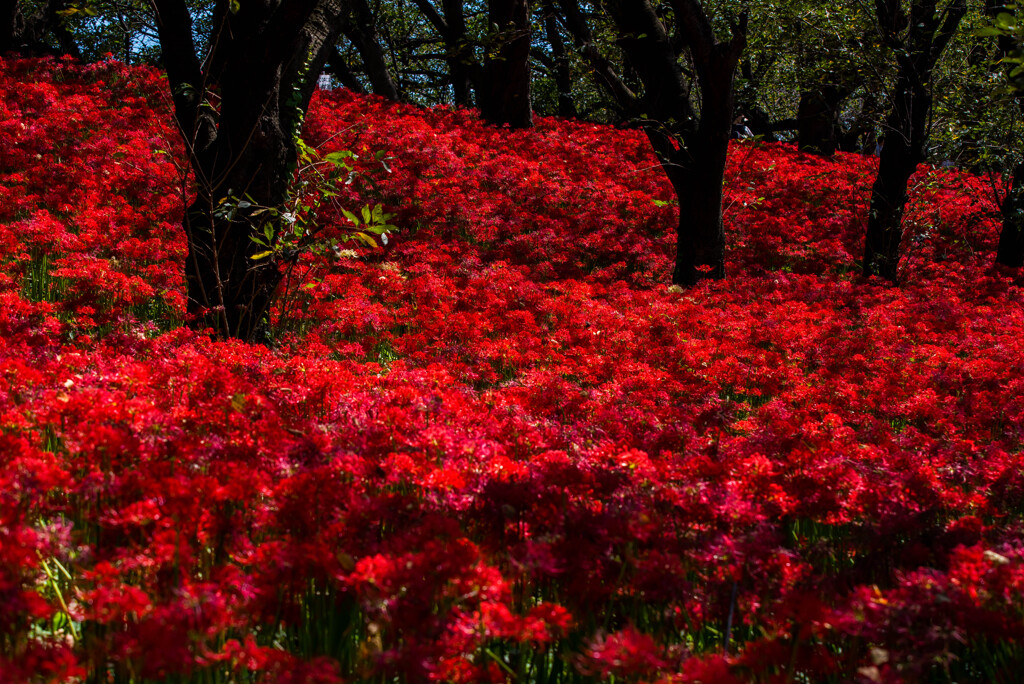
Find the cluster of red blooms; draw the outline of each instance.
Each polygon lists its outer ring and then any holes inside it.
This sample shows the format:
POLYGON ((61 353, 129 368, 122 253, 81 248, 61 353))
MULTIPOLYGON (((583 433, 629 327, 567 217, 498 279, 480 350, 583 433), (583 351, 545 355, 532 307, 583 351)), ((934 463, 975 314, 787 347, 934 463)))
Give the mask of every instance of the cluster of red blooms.
POLYGON ((373 199, 395 214, 391 252, 302 262, 304 278, 275 312, 278 348, 215 341, 182 327, 184 238, 178 227, 185 180, 160 74, 121 65, 26 61, 0 65, 0 681, 409 681, 894 681, 1015 679, 1024 649, 1024 315, 1020 277, 990 267, 998 225, 989 185, 982 179, 922 168, 912 193, 902 287, 862 279, 857 270, 874 161, 849 155, 822 161, 781 145, 738 144, 731 152, 726 199, 729 280, 684 291, 668 287, 677 207, 641 133, 542 118, 534 131, 485 128, 471 112, 413 108, 343 93, 317 94, 304 138, 325 151, 387 152, 392 170, 373 199))

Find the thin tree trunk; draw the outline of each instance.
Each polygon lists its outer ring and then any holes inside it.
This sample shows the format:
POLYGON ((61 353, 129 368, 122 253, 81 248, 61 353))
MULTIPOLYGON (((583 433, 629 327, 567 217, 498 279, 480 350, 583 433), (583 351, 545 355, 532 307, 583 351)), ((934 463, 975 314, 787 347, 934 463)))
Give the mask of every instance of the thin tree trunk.
POLYGON ((465 107, 471 107, 475 104, 473 94, 475 90, 473 72, 480 67, 476 63, 466 61, 467 54, 472 55, 471 49, 461 43, 457 43, 455 48, 448 47, 452 57, 447 60, 449 68, 453 91, 452 92, 454 105, 465 107))
POLYGON ((454 105, 465 107, 473 107, 473 90, 479 91, 478 85, 480 66, 475 56, 473 46, 467 35, 467 26, 465 21, 463 0, 442 0, 441 4, 443 15, 430 0, 412 0, 441 38, 445 47, 445 61, 448 66, 454 105))
POLYGON ((638 97, 625 83, 622 77, 617 73, 612 61, 602 54, 597 45, 591 30, 577 0, 557 0, 565 25, 581 55, 589 65, 591 73, 597 82, 609 95, 624 113, 631 115, 638 103, 638 97))
POLYGON ((930 77, 935 65, 966 12, 965 0, 950 0, 945 9, 939 12, 937 0, 911 0, 905 11, 901 0, 876 0, 876 13, 883 38, 893 51, 899 67, 879 163, 879 171, 873 186, 865 245, 863 269, 864 276, 877 275, 896 282, 908 183, 918 164, 925 160, 925 149, 928 137, 928 119, 932 102, 930 77), (905 25, 906 37, 901 37, 905 25))
POLYGON ((1010 267, 1017 268, 1024 266, 1024 161, 1016 165, 1014 169, 1010 188, 1002 203, 1001 210, 1003 221, 997 249, 996 262, 1010 267))
POLYGON ((754 136, 761 137, 767 141, 775 141, 777 137, 773 134, 778 131, 777 122, 773 122, 769 114, 757 104, 757 96, 761 88, 764 75, 777 60, 776 56, 770 55, 756 69, 749 56, 740 61, 739 70, 743 80, 743 87, 736 90, 734 95, 735 105, 735 113, 743 117, 742 123, 746 125, 754 136))
POLYGON ((465 19, 463 0, 442 0, 442 5, 446 27, 442 34, 446 50, 446 59, 449 66, 452 82, 454 103, 459 106, 472 107, 474 103, 473 93, 480 99, 479 77, 482 68, 475 55, 473 45, 468 37, 468 30, 465 19))
POLYGON ((508 124, 511 128, 529 128, 533 126, 531 95, 531 78, 529 56, 531 38, 529 0, 489 0, 489 25, 498 29, 491 37, 492 44, 488 46, 484 69, 486 76, 482 84, 485 95, 478 98, 483 120, 496 125, 508 124))
POLYGON ((558 111, 560 117, 573 118, 578 115, 572 95, 573 80, 568 57, 557 23, 557 19, 552 0, 545 0, 544 7, 545 15, 544 19, 546 36, 551 48, 554 59, 554 74, 555 82, 558 93, 558 111))
POLYGON ((836 147, 842 151, 867 155, 874 155, 877 146, 876 127, 879 105, 874 92, 868 92, 861 99, 860 111, 847 131, 840 133, 836 147))
POLYGON ((352 13, 342 28, 346 36, 355 46, 361 57, 373 92, 392 101, 400 101, 398 88, 387 65, 386 57, 378 39, 375 18, 366 0, 353 0, 352 13))
MULTIPOLYGON (((51 28, 51 32, 57 41, 59 51, 64 55, 68 55, 78 60, 82 60, 82 53, 72 33, 63 22, 56 22, 51 28)), ((128 63, 130 55, 126 53, 123 62, 128 63)))
MULTIPOLYGON (((1015 167, 1012 174, 1010 187, 1001 205, 1002 223, 995 262, 1015 269, 1024 266, 1024 161, 1020 161, 1015 167)), ((1004 58, 1017 48, 1016 42, 1012 36, 1001 34, 998 38, 998 51, 1004 58)), ((985 0, 985 11, 991 17, 995 17, 1002 13, 1010 11, 1002 0, 985 0)), ((1007 76, 1017 66, 1009 61, 1005 66, 1007 76)), ((1017 107, 1024 113, 1024 99, 1017 98, 1017 107)))
POLYGON ((20 37, 24 29, 24 19, 22 15, 19 0, 0 0, 0 56, 16 50, 20 47, 20 37))
POLYGON ((328 66, 328 70, 341 82, 344 87, 358 94, 365 94, 366 91, 363 85, 352 71, 344 57, 335 46, 332 51, 328 66))

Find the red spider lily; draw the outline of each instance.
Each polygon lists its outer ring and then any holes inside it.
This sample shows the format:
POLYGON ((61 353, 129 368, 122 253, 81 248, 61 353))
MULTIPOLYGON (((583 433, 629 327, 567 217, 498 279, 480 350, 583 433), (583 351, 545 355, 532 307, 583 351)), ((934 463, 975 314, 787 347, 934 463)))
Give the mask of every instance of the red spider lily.
MULTIPOLYGON (((324 152, 353 150, 368 174, 381 150, 391 161, 376 188, 341 188, 339 202, 382 203, 401 229, 384 250, 305 255, 294 265, 272 319, 279 344, 273 349, 219 341, 177 326, 183 310, 180 153, 159 74, 112 63, 0 61, 0 672, 14 681, 165 678, 321 682, 382 678, 418 681, 554 681, 580 675, 650 681, 916 681, 933 676, 999 679, 1021 655, 1024 396, 1020 275, 990 267, 999 220, 982 178, 921 167, 912 193, 899 289, 855 276, 874 161, 849 154, 823 161, 779 144, 738 143, 731 152, 726 191, 729 279, 683 292, 668 288, 675 206, 642 134, 578 122, 540 120, 532 132, 484 127, 471 112, 421 109, 339 92, 317 94, 303 136, 324 152)), ((325 238, 343 236, 348 220, 328 206, 318 218, 325 238)))

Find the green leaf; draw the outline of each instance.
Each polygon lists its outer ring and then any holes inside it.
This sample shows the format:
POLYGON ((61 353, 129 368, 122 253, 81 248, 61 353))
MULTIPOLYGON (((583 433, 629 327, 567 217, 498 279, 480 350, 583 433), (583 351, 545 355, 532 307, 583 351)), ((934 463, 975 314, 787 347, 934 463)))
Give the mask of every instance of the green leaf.
POLYGON ((341 210, 342 214, 356 226, 359 226, 360 224, 359 218, 353 213, 343 208, 341 210))
POLYGON ((347 168, 350 166, 346 160, 356 158, 355 152, 345 151, 334 152, 326 155, 323 159, 330 164, 347 168))
POLYGON ((273 254, 273 250, 266 250, 268 251, 261 252, 252 256, 251 259, 252 261, 263 259, 273 254))
POLYGON ((89 5, 79 5, 70 5, 65 9, 57 11, 56 14, 66 17, 76 15, 74 14, 80 14, 91 17, 97 16, 97 10, 89 5))

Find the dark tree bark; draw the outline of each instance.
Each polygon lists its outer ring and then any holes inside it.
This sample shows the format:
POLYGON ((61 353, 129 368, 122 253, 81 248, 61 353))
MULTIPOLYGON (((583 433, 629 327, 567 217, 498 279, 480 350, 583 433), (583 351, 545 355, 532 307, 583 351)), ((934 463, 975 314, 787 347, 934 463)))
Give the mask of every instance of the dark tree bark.
MULTIPOLYGON (((76 41, 75 37, 64 22, 60 20, 53 22, 49 30, 57 44, 57 51, 62 55, 68 55, 78 60, 82 60, 82 53, 76 41)), ((127 55, 123 61, 128 62, 127 55)))
POLYGON ((358 94, 365 94, 366 90, 362 83, 352 71, 345 58, 336 47, 333 47, 328 62, 325 66, 325 71, 333 74, 342 84, 346 88, 358 94))
POLYGON ((533 124, 531 101, 531 77, 529 55, 531 39, 531 20, 529 0, 490 0, 488 7, 489 26, 497 29, 489 38, 484 65, 484 77, 481 81, 477 99, 482 118, 489 123, 497 125, 507 125, 515 129, 530 128, 533 124))
POLYGON ((876 130, 876 124, 880 117, 880 105, 877 97, 874 92, 869 91, 862 97, 860 111, 848 129, 840 132, 837 144, 840 151, 871 155, 875 153, 878 141, 876 130))
POLYGON ((33 56, 46 54, 57 55, 69 54, 75 57, 81 57, 79 49, 69 32, 64 26, 59 12, 66 8, 67 0, 47 0, 34 13, 26 14, 20 0, 0 0, 0 56, 9 53, 15 53, 25 56, 33 56), (51 36, 56 42, 56 49, 46 42, 47 36, 51 36))
POLYGON ((1001 211, 1003 223, 999 238, 996 259, 996 263, 1015 268, 1024 267, 1024 162, 1020 162, 1014 168, 1010 187, 1001 204, 1001 211))
POLYGON ((757 97, 765 75, 777 60, 777 55, 773 54, 755 65, 749 57, 742 59, 739 65, 739 71, 743 80, 743 87, 734 89, 735 112, 754 135, 769 141, 775 141, 777 131, 795 129, 795 120, 773 121, 768 113, 756 103, 757 97))
POLYGON ((849 94, 847 90, 833 84, 829 84, 816 89, 802 92, 798 106, 797 123, 798 147, 800 151, 825 156, 832 156, 837 149, 839 121, 839 106, 849 94))
POLYGON ((469 107, 474 105, 473 93, 479 93, 479 84, 482 72, 482 66, 476 57, 473 43, 469 39, 464 10, 463 0, 442 0, 442 6, 448 29, 443 35, 447 52, 453 87, 455 104, 469 107))
POLYGON ((882 39, 894 54, 898 65, 896 82, 892 93, 878 172, 872 191, 863 267, 865 276, 878 275, 892 282, 896 281, 908 183, 918 164, 925 160, 928 120, 932 99, 930 80, 933 69, 966 12, 966 0, 952 0, 940 10, 938 0, 875 0, 876 15, 882 39))
MULTIPOLYGON (((1011 183, 1001 203, 1002 224, 995 262, 1015 269, 1024 266, 1024 161, 1020 161, 1014 168, 1011 178, 1011 183)), ((1006 58, 1020 48, 1010 35, 1001 35, 998 39, 998 50, 1001 57, 1006 58)), ((994 17, 1005 12, 1013 13, 1002 0, 986 0, 985 9, 989 16, 994 17)), ((1016 65, 1011 62, 1004 62, 1007 77, 1016 65)), ((1019 109, 1024 113, 1024 98, 1017 97, 1016 102, 1019 109)))
POLYGON ((572 94, 573 79, 570 67, 568 54, 558 27, 557 16, 552 0, 544 0, 544 14, 545 32, 554 60, 554 77, 558 95, 558 112, 560 117, 573 118, 577 116, 577 112, 572 94))
POLYGON ((20 51, 23 42, 22 37, 25 31, 25 20, 21 9, 20 0, 0 0, 0 55, 20 51))
POLYGON ((257 341, 265 334, 267 312, 281 278, 280 266, 271 259, 253 259, 263 248, 252 240, 270 219, 268 213, 257 216, 242 208, 229 220, 219 208, 243 198, 257 206, 278 207, 283 203, 296 165, 295 139, 318 76, 340 32, 342 15, 350 9, 344 0, 248 0, 232 13, 226 0, 215 6, 212 51, 201 61, 193 43, 192 20, 184 0, 150 0, 156 15, 164 62, 172 90, 177 122, 184 138, 195 180, 195 200, 187 209, 184 221, 189 251, 186 263, 188 310, 195 328, 213 327, 219 335, 257 341))
POLYGON ((637 96, 615 69, 614 64, 601 51, 593 35, 587 18, 582 11, 577 0, 558 0, 563 20, 567 29, 572 36, 575 46, 590 67, 593 76, 597 82, 610 96, 625 116, 631 116, 638 103, 637 96))
POLYGON ((732 27, 732 35, 726 43, 718 40, 699 0, 673 0, 671 4, 676 23, 674 37, 649 0, 609 0, 604 4, 619 33, 619 43, 644 89, 638 96, 616 75, 609 62, 596 51, 585 18, 575 0, 560 0, 566 23, 601 82, 616 100, 621 108, 643 127, 679 199, 680 211, 677 232, 677 254, 672 283, 689 286, 705 279, 721 279, 725 276, 724 253, 725 241, 722 214, 723 181, 733 117, 735 71, 746 42, 745 17, 732 27), (685 50, 694 69, 694 83, 681 71, 680 56, 685 50))
POLYGON ((478 84, 482 68, 475 55, 473 43, 469 40, 465 18, 463 0, 442 0, 440 12, 430 0, 412 0, 437 32, 445 45, 445 60, 448 66, 453 93, 453 101, 457 106, 470 107, 474 105, 473 92, 479 92, 478 84))
POLYGON ((380 95, 392 101, 400 101, 400 95, 396 84, 388 67, 384 52, 379 42, 375 15, 366 0, 349 0, 351 5, 351 13, 343 19, 342 31, 356 48, 360 55, 374 94, 380 95))

